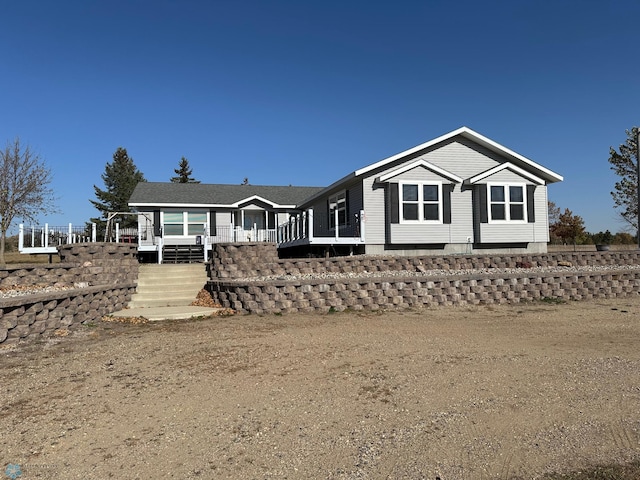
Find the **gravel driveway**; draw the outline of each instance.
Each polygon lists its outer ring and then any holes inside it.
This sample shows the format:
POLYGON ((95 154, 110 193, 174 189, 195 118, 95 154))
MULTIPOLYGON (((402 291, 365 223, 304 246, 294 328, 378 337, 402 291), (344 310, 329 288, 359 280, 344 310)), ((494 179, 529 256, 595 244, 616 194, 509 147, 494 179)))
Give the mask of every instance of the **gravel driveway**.
POLYGON ((371 312, 275 316, 237 316, 190 321, 127 324, 104 322, 38 344, 0 348, 2 387, 0 391, 0 465, 20 466, 23 479, 190 478, 297 479, 424 478, 432 480, 534 478, 548 471, 579 469, 594 463, 626 462, 638 458, 640 435, 640 298, 561 304, 534 303, 483 307, 455 307, 394 312, 371 312))

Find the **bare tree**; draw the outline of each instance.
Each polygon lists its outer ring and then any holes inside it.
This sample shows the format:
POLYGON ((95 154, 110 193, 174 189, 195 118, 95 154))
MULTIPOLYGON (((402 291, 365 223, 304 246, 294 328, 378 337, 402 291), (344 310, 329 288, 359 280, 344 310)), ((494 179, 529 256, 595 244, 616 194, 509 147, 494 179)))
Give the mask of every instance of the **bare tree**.
POLYGON ((29 146, 22 146, 17 137, 13 142, 7 142, 4 149, 0 151, 0 264, 5 265, 5 253, 6 235, 16 217, 26 220, 34 220, 38 214, 55 211, 55 198, 53 194, 53 190, 49 188, 52 178, 51 172, 39 155, 33 152, 29 146))

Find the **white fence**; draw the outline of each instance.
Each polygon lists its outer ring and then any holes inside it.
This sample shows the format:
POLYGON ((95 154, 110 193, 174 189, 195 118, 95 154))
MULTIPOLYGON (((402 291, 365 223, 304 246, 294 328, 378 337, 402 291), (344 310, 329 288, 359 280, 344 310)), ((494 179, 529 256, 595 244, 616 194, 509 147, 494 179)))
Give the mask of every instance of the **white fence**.
POLYGON ((347 224, 340 224, 338 216, 334 215, 332 219, 326 215, 314 217, 313 208, 290 218, 289 222, 280 225, 277 234, 277 241, 279 245, 289 246, 307 244, 337 244, 354 245, 364 243, 365 239, 364 211, 354 214, 347 224))
POLYGON ((44 225, 45 226, 26 226, 20 223, 19 230, 19 241, 18 248, 21 253, 29 254, 46 253, 56 253, 56 247, 61 245, 77 243, 92 242, 96 242, 97 238, 96 228, 95 224, 79 226, 73 226, 71 223, 64 227, 44 225))

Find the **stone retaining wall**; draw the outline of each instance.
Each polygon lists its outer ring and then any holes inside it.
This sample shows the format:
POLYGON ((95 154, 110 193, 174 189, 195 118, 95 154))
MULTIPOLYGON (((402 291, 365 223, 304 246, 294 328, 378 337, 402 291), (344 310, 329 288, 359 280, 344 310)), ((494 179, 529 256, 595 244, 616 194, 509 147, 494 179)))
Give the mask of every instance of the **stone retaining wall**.
POLYGON ((35 293, 11 297, 0 297, 0 343, 13 343, 26 338, 32 339, 40 335, 50 335, 61 329, 66 329, 99 319, 104 315, 125 308, 136 288, 138 273, 137 249, 135 245, 110 243, 84 243, 58 247, 61 263, 54 264, 39 264, 9 265, 0 271, 0 289, 38 287, 44 285, 55 287, 52 291, 42 292, 35 288, 35 293))
POLYGON ((569 262, 575 266, 600 265, 640 265, 640 251, 588 252, 570 252, 522 255, 463 255, 407 257, 397 256, 380 256, 364 255, 326 258, 278 259, 275 244, 258 243, 254 244, 218 244, 214 246, 211 262, 209 266, 209 278, 218 280, 254 278, 264 276, 301 275, 309 274, 378 272, 393 271, 414 271, 418 268, 429 270, 451 270, 497 268, 514 268, 523 264, 545 267, 555 267, 560 262, 569 262))
POLYGON ((62 246, 58 248, 60 256, 60 263, 50 264, 31 264, 7 265, 0 272, 0 287, 38 285, 38 284, 70 286, 81 283, 89 285, 110 285, 123 283, 128 284, 137 282, 139 265, 137 258, 137 250, 136 245, 111 243, 83 243, 62 246))
POLYGON ((234 309, 242 313, 277 313, 342 311, 346 309, 361 310, 459 305, 472 304, 514 303, 548 298, 552 299, 575 300, 632 296, 640 294, 640 269, 634 270, 611 270, 600 273, 596 272, 536 274, 521 273, 430 277, 399 277, 347 279, 318 279, 314 280, 254 282, 212 281, 208 285, 214 298, 225 307, 234 309))
POLYGON ((16 343, 22 339, 33 340, 42 335, 46 336, 98 320, 105 315, 124 308, 135 291, 135 284, 123 284, 116 286, 98 286, 68 290, 59 290, 45 293, 0 299, 0 343, 7 344, 16 343))

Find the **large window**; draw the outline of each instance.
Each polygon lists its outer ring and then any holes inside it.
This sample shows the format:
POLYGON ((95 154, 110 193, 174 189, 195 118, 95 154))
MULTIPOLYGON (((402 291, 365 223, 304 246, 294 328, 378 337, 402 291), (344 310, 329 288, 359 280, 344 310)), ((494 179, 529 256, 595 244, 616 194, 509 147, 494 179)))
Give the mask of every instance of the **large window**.
POLYGON ((207 212, 199 212, 187 211, 185 212, 163 212, 163 234, 169 236, 200 235, 204 234, 204 228, 207 221, 207 212))
POLYGON ((402 222, 427 222, 442 223, 442 185, 438 183, 403 183, 401 186, 401 216, 402 222))
POLYGON ((203 235, 205 232, 204 228, 207 221, 207 212, 185 212, 187 217, 187 235, 203 235))
POLYGON ((337 217, 338 225, 342 226, 347 224, 347 212, 346 191, 342 191, 337 194, 329 198, 329 210, 330 228, 334 228, 336 223, 336 215, 337 217))
POLYGON ((164 212, 163 217, 163 234, 171 236, 172 235, 183 235, 184 227, 184 217, 183 212, 164 212))
POLYGON ((526 204, 525 193, 525 185, 500 185, 494 184, 488 186, 489 198, 489 205, 490 221, 525 221, 526 204))

